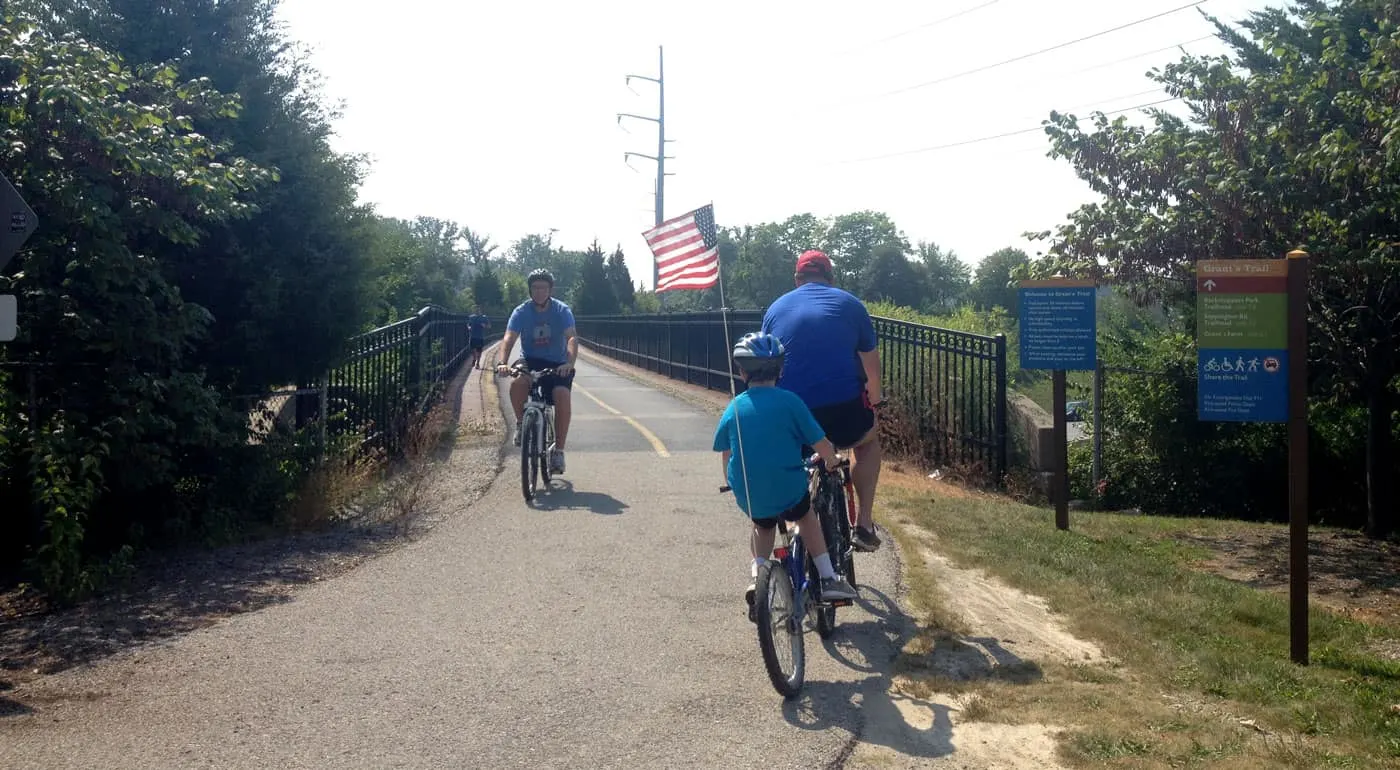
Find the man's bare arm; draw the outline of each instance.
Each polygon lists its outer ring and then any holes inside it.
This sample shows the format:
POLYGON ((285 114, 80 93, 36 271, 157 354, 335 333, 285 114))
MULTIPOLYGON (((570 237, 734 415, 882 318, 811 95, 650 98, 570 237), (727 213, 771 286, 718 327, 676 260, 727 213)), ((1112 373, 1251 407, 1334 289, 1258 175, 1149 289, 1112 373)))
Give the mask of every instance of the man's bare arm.
POLYGON ((568 363, 573 366, 576 362, 578 357, 578 347, 579 345, 575 327, 569 327, 564 332, 566 339, 566 354, 568 363))
POLYGON ((506 366, 508 362, 510 352, 514 345, 518 337, 518 332, 511 330, 507 330, 504 335, 500 347, 500 352, 497 360, 498 366, 506 366))
POLYGON ((880 383, 881 369, 878 347, 867 352, 859 352, 858 354, 863 366, 866 377, 866 391, 871 404, 879 403, 883 398, 882 388, 880 383))

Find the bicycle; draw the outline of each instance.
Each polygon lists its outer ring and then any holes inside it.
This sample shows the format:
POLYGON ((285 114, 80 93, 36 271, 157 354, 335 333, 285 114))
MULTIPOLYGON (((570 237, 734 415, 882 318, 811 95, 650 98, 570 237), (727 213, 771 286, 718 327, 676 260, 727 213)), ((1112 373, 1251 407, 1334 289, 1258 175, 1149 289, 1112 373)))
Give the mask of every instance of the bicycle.
MULTIPOLYGON (((794 537, 786 523, 780 519, 777 526, 778 534, 772 555, 760 566, 755 582, 754 598, 749 617, 758 627, 759 646, 767 673, 773 686, 787 700, 799 694, 805 679, 805 653, 804 626, 807 612, 815 612, 818 636, 827 639, 835 629, 835 607, 852 605, 851 599, 823 600, 813 591, 820 583, 820 575, 800 536, 794 537), (787 672, 779 657, 778 630, 787 636, 787 646, 792 658, 791 670, 787 672)), ((814 509, 825 537, 829 531, 839 532, 841 527, 827 521, 830 506, 816 507, 814 502, 814 509)), ((830 477, 817 456, 804 461, 810 476, 816 472, 818 480, 830 477)), ((837 470, 847 468, 850 460, 841 457, 837 470)), ((834 552, 832 539, 828 539, 828 553, 834 552)), ((728 485, 720 487, 721 493, 732 491, 728 485)), ((844 557, 842 565, 849 565, 853 560, 844 557)))
POLYGON ((534 499, 539 479, 547 486, 552 481, 547 448, 554 442, 554 406, 551 394, 546 394, 540 383, 541 378, 554 373, 554 368, 530 370, 523 361, 519 361, 510 368, 511 377, 525 375, 531 377, 532 383, 519 423, 519 430, 521 453, 521 479, 523 496, 527 503, 534 499))
MULTIPOLYGON (((808 462, 809 477, 816 477, 816 489, 812 497, 812 506, 818 511, 824 537, 835 571, 846 579, 852 589, 858 589, 855 574, 855 550, 852 536, 858 520, 853 484, 849 468, 849 459, 843 457, 836 468, 828 471, 814 455, 814 460, 808 462)), ((822 607, 817 616, 818 633, 823 638, 828 637, 835 626, 836 604, 822 607)))

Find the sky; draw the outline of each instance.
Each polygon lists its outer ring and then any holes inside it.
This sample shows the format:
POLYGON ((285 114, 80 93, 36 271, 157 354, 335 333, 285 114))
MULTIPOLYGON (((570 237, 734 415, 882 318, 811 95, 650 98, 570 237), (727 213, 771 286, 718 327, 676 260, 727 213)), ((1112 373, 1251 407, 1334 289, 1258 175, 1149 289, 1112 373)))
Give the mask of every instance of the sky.
MULTIPOLYGON (((1169 98, 1145 74, 1181 56, 1224 52, 1202 11, 1233 23, 1276 0, 1155 0, 952 0, 945 2, 730 0, 690 3, 631 0, 559 1, 283 0, 280 12, 288 36, 308 46, 326 97, 342 106, 334 147, 369 156, 372 166, 359 195, 387 217, 442 217, 487 234, 503 250, 525 234, 554 232, 554 245, 582 250, 596 238, 607 251, 621 245, 633 279, 651 287, 652 259, 641 233, 654 224, 655 164, 643 157, 624 162, 624 151, 656 155, 657 124, 616 114, 657 115, 657 84, 626 75, 658 76, 658 48, 664 50, 667 153, 664 214, 670 218, 711 202, 719 226, 758 224, 808 212, 824 217, 868 209, 887 213, 911 242, 933 241, 972 265, 999 248, 1014 246, 1035 256, 1046 244, 1024 240, 1022 232, 1051 229, 1093 196, 1067 161, 1047 158, 1048 138, 1036 128, 1052 109, 1086 117, 1169 98), (1020 131, 1004 138, 960 143, 1020 131)), ((1148 115, 1133 109, 1127 118, 1145 124, 1148 115)), ((1180 101, 1159 106, 1184 116, 1180 101)))

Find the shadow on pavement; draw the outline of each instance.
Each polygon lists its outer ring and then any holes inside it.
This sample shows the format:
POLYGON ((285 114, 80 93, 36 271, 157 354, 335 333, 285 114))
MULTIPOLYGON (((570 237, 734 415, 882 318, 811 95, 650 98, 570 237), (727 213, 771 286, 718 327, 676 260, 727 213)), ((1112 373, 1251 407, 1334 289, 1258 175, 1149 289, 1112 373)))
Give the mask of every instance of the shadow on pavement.
POLYGON ((534 508, 545 511, 564 510, 587 510, 593 513, 603 515, 620 515, 629 505, 607 494, 599 492, 577 492, 571 482, 563 478, 555 477, 551 482, 548 490, 541 489, 542 494, 537 495, 533 503, 534 508))
POLYGON ((808 680, 799 696, 783 704, 784 717, 791 725, 808 730, 824 730, 834 727, 849 730, 858 744, 885 748, 898 756, 912 758, 938 758, 956 753, 952 713, 960 708, 945 695, 934 695, 945 701, 916 697, 893 685, 897 662, 900 672, 912 680, 925 676, 965 682, 992 679, 1027 684, 1041 680, 1040 667, 1009 652, 994 638, 957 636, 932 629, 920 629, 915 619, 904 613, 893 599, 871 586, 861 585, 857 603, 873 617, 852 622, 842 618, 838 609, 836 633, 822 641, 813 631, 808 638, 807 655, 817 652, 816 640, 831 657, 848 668, 869 676, 852 681, 829 682, 808 680), (926 653, 906 653, 902 662, 899 653, 922 632, 937 639, 926 653))

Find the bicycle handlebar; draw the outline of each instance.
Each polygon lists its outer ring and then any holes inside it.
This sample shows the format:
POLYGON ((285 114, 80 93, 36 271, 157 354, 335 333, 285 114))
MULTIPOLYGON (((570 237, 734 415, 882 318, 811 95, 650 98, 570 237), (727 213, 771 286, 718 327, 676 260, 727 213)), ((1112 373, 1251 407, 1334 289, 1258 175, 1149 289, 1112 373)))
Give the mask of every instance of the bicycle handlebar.
MULTIPOLYGON (((811 469, 824 469, 819 454, 814 454, 809 458, 804 461, 804 467, 811 469)), ((850 464, 849 457, 838 455, 838 462, 834 469, 849 468, 850 464)), ((731 485, 723 485, 717 490, 721 493, 729 492, 733 491, 731 485)))
POLYGON ((521 362, 509 366, 508 374, 513 377, 528 373, 532 378, 536 378, 556 373, 556 368, 552 367, 536 370, 531 370, 521 362))
MULTIPOLYGON (((825 470, 825 466, 822 462, 819 454, 814 454, 804 461, 804 466, 809 469, 825 470)), ((838 455, 838 461, 833 470, 845 468, 849 468, 850 464, 849 457, 838 455)))

